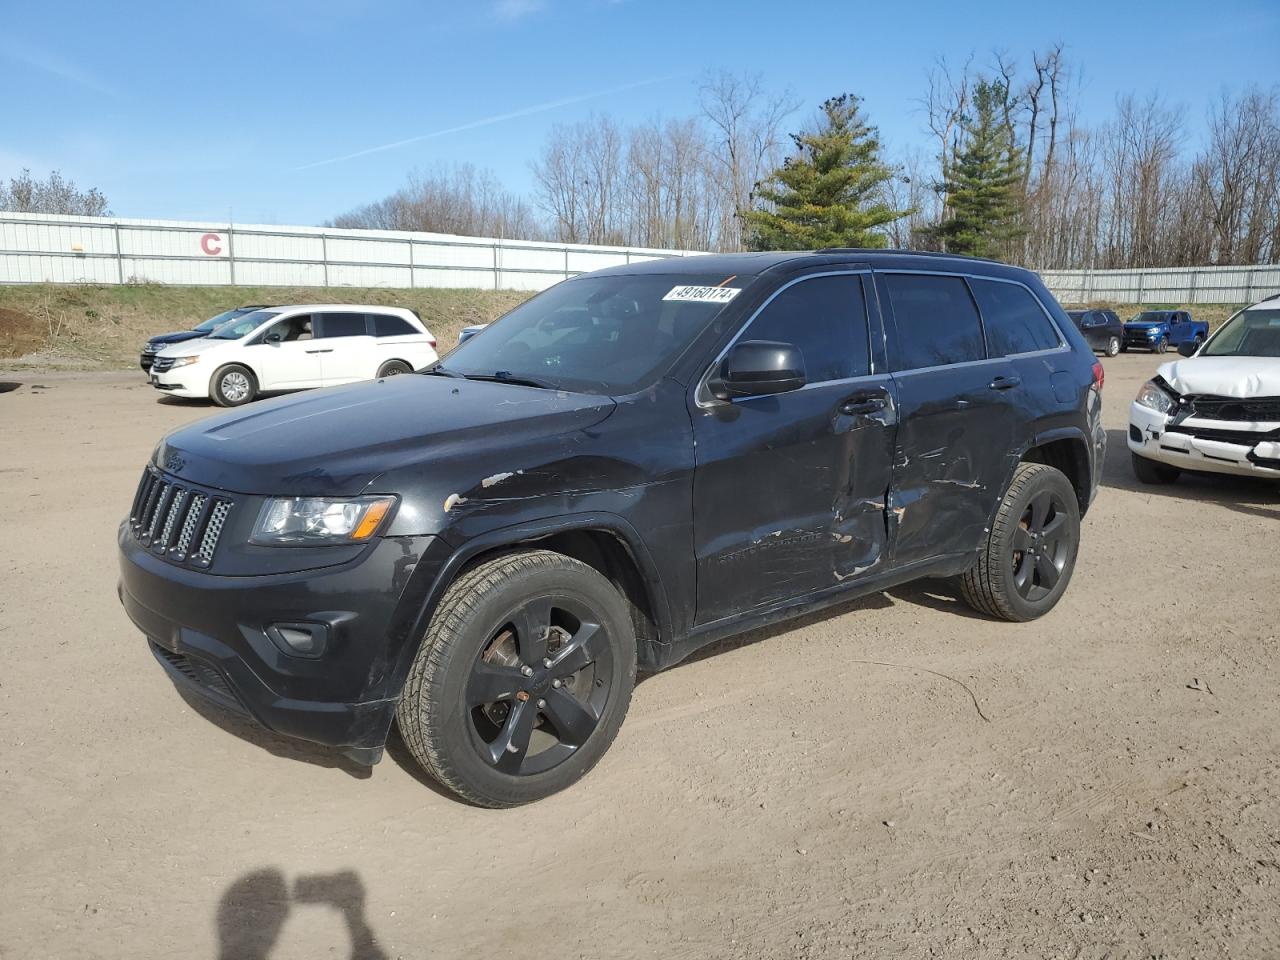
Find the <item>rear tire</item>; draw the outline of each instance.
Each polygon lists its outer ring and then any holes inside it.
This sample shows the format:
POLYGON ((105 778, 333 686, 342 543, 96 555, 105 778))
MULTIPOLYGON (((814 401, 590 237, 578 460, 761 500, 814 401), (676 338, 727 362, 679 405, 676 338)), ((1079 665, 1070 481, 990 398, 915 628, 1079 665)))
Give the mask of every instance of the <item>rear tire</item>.
POLYGON ((1056 605, 1070 581, 1078 553, 1080 516, 1077 495, 1067 476, 1052 466, 1021 462, 1000 505, 978 561, 957 579, 961 595, 971 607, 991 617, 1015 622, 1028 621, 1044 615, 1056 605))
POLYGON ((210 382, 210 396, 216 404, 223 407, 233 407, 251 402, 257 396, 258 386, 255 375, 248 368, 238 364, 230 364, 215 372, 210 382))
POLYGON ((636 638, 629 607, 618 589, 594 568, 565 555, 543 550, 524 550, 498 556, 463 573, 447 590, 433 616, 412 665, 395 717, 410 754, 432 777, 463 800, 488 808, 508 807, 542 799, 577 782, 604 755, 619 730, 629 705, 636 672, 636 638))
POLYGON ((413 372, 412 369, 408 363, 400 360, 389 360, 380 367, 376 377, 381 378, 413 372))
POLYGON ((1122 349, 1120 338, 1112 336, 1109 340, 1104 354, 1109 358, 1114 358, 1122 349))
POLYGON ((1133 472, 1140 483, 1152 485, 1166 485, 1176 482, 1179 478, 1182 471, 1178 468, 1148 459, 1130 451, 1133 472))

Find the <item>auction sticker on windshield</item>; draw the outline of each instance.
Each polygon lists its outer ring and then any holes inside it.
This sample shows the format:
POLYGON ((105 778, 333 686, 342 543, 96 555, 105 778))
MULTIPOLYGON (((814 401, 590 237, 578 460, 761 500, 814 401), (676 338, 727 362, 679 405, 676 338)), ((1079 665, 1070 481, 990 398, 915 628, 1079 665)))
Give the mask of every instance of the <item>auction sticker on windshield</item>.
POLYGON ((741 292, 741 288, 735 288, 711 286, 682 285, 674 287, 663 297, 664 301, 706 302, 723 304, 731 301, 741 292))

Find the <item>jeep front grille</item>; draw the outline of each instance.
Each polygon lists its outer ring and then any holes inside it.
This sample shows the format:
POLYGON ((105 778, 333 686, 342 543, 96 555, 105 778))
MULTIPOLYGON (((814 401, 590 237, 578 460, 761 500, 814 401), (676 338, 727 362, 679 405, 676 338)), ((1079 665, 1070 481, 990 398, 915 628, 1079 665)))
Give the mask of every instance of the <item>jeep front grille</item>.
POLYGON ((134 538, 154 553, 172 562, 206 569, 212 562, 215 550, 234 501, 228 498, 204 492, 170 479, 149 466, 144 472, 135 497, 130 515, 130 524, 134 538))

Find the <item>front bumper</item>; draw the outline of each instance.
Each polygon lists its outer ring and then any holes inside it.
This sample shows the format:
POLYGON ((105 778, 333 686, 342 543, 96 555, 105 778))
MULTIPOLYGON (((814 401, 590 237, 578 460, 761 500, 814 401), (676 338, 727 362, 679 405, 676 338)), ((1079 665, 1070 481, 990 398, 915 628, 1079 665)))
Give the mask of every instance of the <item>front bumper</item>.
POLYGON ((181 397, 195 399, 206 399, 210 397, 207 372, 200 369, 201 364, 194 364, 163 372, 150 371, 150 384, 162 392, 181 397))
POLYGON ((1247 424, 1235 421, 1218 421, 1192 417, 1172 426, 1170 417, 1134 402, 1130 406, 1129 449, 1139 456, 1182 469, 1240 476, 1280 478, 1280 424, 1247 424), (1255 442, 1250 433, 1258 434, 1255 442))
POLYGON ((432 536, 384 538, 350 563, 306 571, 255 577, 225 577, 176 566, 140 547, 126 523, 120 528, 120 599, 129 617, 149 641, 153 653, 175 683, 204 698, 239 713, 280 734, 340 748, 355 760, 371 764, 380 757, 402 684, 405 644, 410 640, 434 572, 439 569, 442 543, 432 536), (316 657, 287 652, 269 630, 276 623, 322 624, 326 635, 324 650, 316 657))
POLYGON ((1154 351, 1161 338, 1158 336, 1151 337, 1144 333, 1136 333, 1126 332, 1123 337, 1122 342, 1123 346, 1127 349, 1132 349, 1136 348, 1150 350, 1154 351))

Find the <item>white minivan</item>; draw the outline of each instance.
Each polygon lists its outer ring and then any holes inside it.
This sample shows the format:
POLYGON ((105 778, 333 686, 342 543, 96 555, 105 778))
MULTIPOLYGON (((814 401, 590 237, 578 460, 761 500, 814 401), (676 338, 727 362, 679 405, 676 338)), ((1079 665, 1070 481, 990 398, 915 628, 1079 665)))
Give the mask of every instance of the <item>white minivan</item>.
POLYGON ((420 369, 438 361, 435 338, 413 311, 404 308, 345 304, 300 304, 261 309, 224 324, 205 338, 175 344, 160 351, 151 368, 151 384, 165 393, 186 398, 209 398, 221 406, 239 406, 264 393, 298 390, 361 381, 420 369))

